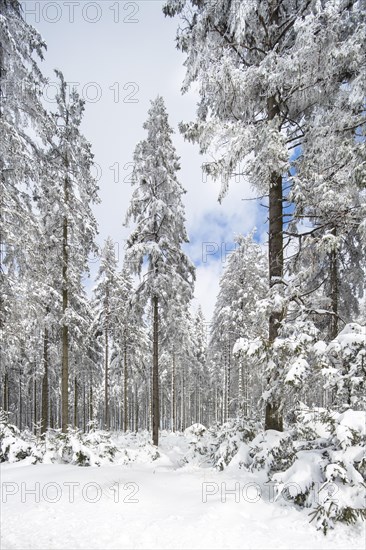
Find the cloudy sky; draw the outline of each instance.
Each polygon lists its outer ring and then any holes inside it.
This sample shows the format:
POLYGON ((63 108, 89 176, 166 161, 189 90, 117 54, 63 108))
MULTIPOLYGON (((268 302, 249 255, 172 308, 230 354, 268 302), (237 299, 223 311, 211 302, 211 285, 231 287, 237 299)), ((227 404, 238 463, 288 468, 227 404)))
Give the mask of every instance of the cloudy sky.
POLYGON ((193 91, 182 96, 180 90, 185 71, 183 66, 184 56, 174 47, 178 19, 166 19, 162 13, 163 2, 159 0, 129 1, 34 1, 28 0, 23 3, 25 19, 39 30, 47 44, 48 50, 41 69, 51 80, 44 94, 51 107, 55 93, 53 68, 61 69, 67 81, 72 83, 87 102, 83 130, 92 145, 96 163, 96 175, 99 181, 101 202, 94 210, 99 224, 98 244, 102 244, 108 235, 112 236, 121 261, 129 229, 122 226, 131 194, 130 176, 134 146, 146 136, 142 126, 147 117, 150 101, 159 94, 164 97, 172 126, 176 132, 174 142, 181 161, 180 181, 188 192, 184 197, 188 232, 191 242, 185 249, 198 268, 194 306, 201 302, 206 319, 210 319, 218 289, 219 278, 226 256, 233 248, 234 233, 246 233, 258 227, 257 239, 263 242, 267 239, 264 215, 256 205, 256 201, 242 200, 255 196, 248 184, 241 178, 233 179, 228 196, 220 206, 217 200, 220 183, 213 182, 202 175, 202 164, 207 160, 198 154, 198 147, 184 141, 177 128, 179 122, 193 120, 198 97, 193 91))

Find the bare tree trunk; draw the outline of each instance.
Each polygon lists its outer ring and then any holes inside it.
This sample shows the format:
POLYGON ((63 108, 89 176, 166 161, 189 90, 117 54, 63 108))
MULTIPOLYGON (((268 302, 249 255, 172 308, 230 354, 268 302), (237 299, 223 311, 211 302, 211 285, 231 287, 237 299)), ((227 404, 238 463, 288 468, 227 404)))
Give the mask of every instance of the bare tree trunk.
POLYGON ((123 425, 123 429, 125 432, 129 429, 128 412, 128 376, 127 353, 127 344, 125 341, 124 350, 124 364, 123 393, 123 408, 123 421, 124 421, 123 425))
POLYGON ((243 400, 243 359, 240 354, 239 358, 238 369, 238 412, 242 412, 243 410, 245 417, 248 413, 245 411, 243 400))
MULTIPOLYGON (((271 175, 269 194, 269 281, 270 287, 281 283, 283 275, 283 207, 282 200, 283 196, 282 187, 282 175, 275 172, 271 175)), ((279 409, 281 404, 275 400, 266 402, 265 421, 265 429, 273 429, 279 431, 283 431, 283 419, 279 409)), ((270 315, 269 322, 269 343, 272 344, 278 336, 280 324, 284 315, 280 312, 274 312, 270 315)), ((281 113, 277 104, 274 97, 268 98, 268 119, 272 120, 281 113)), ((269 384, 273 383, 273 380, 269 380, 269 384)))
MULTIPOLYGON (((330 253, 330 290, 331 310, 333 315, 330 316, 330 326, 329 335, 331 340, 335 339, 338 334, 338 296, 339 292, 338 269, 338 265, 337 250, 333 249, 330 253)), ((336 229, 335 226, 332 230, 332 234, 336 237, 336 229)))
POLYGON ((85 434, 86 430, 86 389, 85 380, 84 378, 83 389, 83 431, 85 434))
POLYGON ((227 358, 228 356, 227 371, 227 386, 226 391, 227 389, 226 398, 226 409, 227 421, 230 416, 230 396, 231 376, 231 352, 230 343, 230 339, 229 337, 228 345, 227 358))
POLYGON ((89 395, 89 421, 92 421, 93 419, 93 392, 92 379, 90 380, 89 395))
POLYGON ((74 420, 73 424, 75 429, 77 428, 78 420, 77 416, 78 410, 78 393, 77 378, 75 375, 74 380, 74 420))
POLYGON ((33 407, 34 427, 34 434, 37 434, 37 388, 37 383, 36 378, 34 375, 33 384, 33 407))
POLYGON ((53 429, 54 429, 55 425, 54 422, 54 418, 53 403, 51 397, 49 400, 50 418, 50 428, 53 429))
POLYGON ((18 409, 19 411, 19 419, 18 424, 19 430, 22 430, 22 375, 20 371, 19 380, 19 405, 18 409))
POLYGON ((41 434, 45 433, 48 427, 48 416, 49 396, 48 373, 48 345, 49 341, 48 330, 47 328, 44 329, 43 356, 44 372, 42 382, 42 394, 41 417, 41 434))
POLYGON ((109 403, 109 399, 108 376, 108 371, 109 351, 108 328, 108 324, 106 321, 105 334, 105 420, 105 429, 108 430, 110 429, 110 420, 109 403))
POLYGON ((4 378, 3 398, 3 409, 8 412, 9 408, 9 383, 8 374, 6 371, 4 378))
POLYGON ((148 390, 149 394, 148 405, 148 429, 149 431, 152 430, 152 370, 150 367, 149 372, 149 385, 148 390))
POLYGON ((119 430, 123 431, 123 425, 124 427, 123 420, 124 422, 123 415, 123 404, 124 398, 123 379, 121 375, 121 381, 120 385, 121 389, 121 396, 119 408, 119 430))
POLYGON ((228 400, 228 363, 227 348, 227 344, 225 341, 224 346, 224 371, 223 390, 222 411, 222 420, 224 424, 227 420, 227 416, 228 410, 227 412, 228 400))
POLYGON ((172 362, 172 377, 171 381, 172 409, 171 413, 172 427, 172 431, 175 432, 176 430, 176 393, 175 389, 176 381, 175 379, 176 375, 175 354, 173 351, 172 362))
POLYGON ((136 382, 135 385, 135 423, 134 430, 136 434, 138 431, 138 423, 139 411, 138 392, 138 388, 136 382))
MULTIPOLYGON (((69 397, 68 385, 69 371, 69 335, 68 326, 64 318, 63 322, 62 333, 62 399, 62 419, 61 424, 62 432, 66 433, 68 425, 69 411, 69 405, 68 401, 69 397)), ((62 308, 63 317, 65 316, 68 305, 68 266, 69 262, 68 241, 68 221, 66 215, 63 222, 63 235, 62 256, 63 260, 62 271, 62 285, 63 283, 62 298, 63 303, 62 308)), ((64 188, 65 204, 68 205, 68 177, 66 177, 64 183, 64 188)), ((66 169, 69 167, 66 161, 66 169)))
POLYGON ((216 384, 215 391, 215 423, 219 422, 218 421, 218 391, 217 386, 216 384))
POLYGON ((159 326, 158 311, 158 299, 155 295, 153 298, 153 397, 152 407, 153 419, 152 432, 153 444, 157 446, 159 439, 159 426, 160 422, 159 413, 159 381, 158 358, 158 330, 159 326))

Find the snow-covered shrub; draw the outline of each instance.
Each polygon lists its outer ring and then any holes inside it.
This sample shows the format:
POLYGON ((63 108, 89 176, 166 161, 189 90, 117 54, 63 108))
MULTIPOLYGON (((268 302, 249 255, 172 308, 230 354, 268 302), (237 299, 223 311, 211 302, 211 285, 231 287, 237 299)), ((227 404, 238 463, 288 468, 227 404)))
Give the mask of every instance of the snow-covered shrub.
POLYGON ((92 429, 87 433, 83 435, 83 442, 85 446, 89 447, 103 460, 107 460, 112 462, 118 450, 112 441, 111 436, 108 432, 102 431, 96 429, 92 429))
MULTIPOLYGON (((111 434, 111 439, 110 443, 114 449, 113 460, 116 464, 125 465, 133 462, 140 463, 150 463, 161 457, 159 450, 151 443, 151 433, 145 429, 139 432, 115 432, 111 434)), ((99 438, 100 432, 96 432, 99 438)), ((163 437, 164 432, 160 435, 163 437)))
POLYGON ((242 442, 247 442, 253 439, 259 428, 259 426, 252 421, 243 417, 239 417, 235 419, 232 419, 225 423, 216 431, 213 429, 210 430, 213 440, 211 445, 212 449, 212 453, 211 455, 213 464, 217 469, 222 470, 229 464, 238 451, 242 442))
POLYGON ((292 500, 295 504, 312 509, 310 513, 311 521, 315 521, 318 529, 326 533, 336 522, 355 523, 358 518, 366 519, 365 498, 366 494, 365 473, 366 466, 365 449, 366 438, 365 427, 365 412, 349 410, 343 413, 331 412, 319 409, 311 412, 303 406, 298 415, 298 423, 293 432, 295 454, 289 467, 284 469, 277 463, 271 467, 269 478, 276 483, 277 498, 283 498, 287 501, 292 500))
POLYGON ((30 456, 34 444, 33 437, 28 433, 26 439, 17 427, 9 423, 6 414, 3 410, 0 410, 0 462, 16 462, 30 456))
POLYGON ((239 417, 230 420, 222 425, 215 425, 207 429, 202 424, 194 424, 186 429, 184 434, 189 445, 189 449, 184 458, 184 463, 193 463, 211 465, 220 470, 224 470, 237 454, 242 444, 250 441, 259 430, 261 426, 253 421, 244 417, 239 417))
POLYGON ((31 454, 33 458, 33 463, 42 462, 52 463, 55 462, 68 463, 83 466, 99 466, 104 462, 112 462, 118 449, 112 444, 109 433, 93 429, 88 433, 85 434, 78 430, 74 430, 69 428, 67 433, 63 433, 59 430, 49 430, 38 442, 31 454))
POLYGON ((326 346, 322 355, 323 365, 322 374, 325 379, 325 388, 333 390, 340 408, 345 409, 350 407, 355 408, 361 408, 365 409, 366 403, 365 383, 366 365, 366 327, 360 325, 356 323, 348 323, 333 341, 326 346))
POLYGON ((261 431, 249 444, 251 449, 248 454, 251 460, 247 465, 250 470, 265 470, 269 476, 271 472, 280 471, 286 469, 293 463, 295 456, 295 450, 290 432, 280 432, 273 430, 261 431))
POLYGON ((183 461, 185 463, 193 463, 198 465, 205 463, 210 462, 212 440, 210 432, 206 427, 199 423, 195 423, 184 430, 184 435, 187 441, 189 447, 188 451, 185 455, 183 461))

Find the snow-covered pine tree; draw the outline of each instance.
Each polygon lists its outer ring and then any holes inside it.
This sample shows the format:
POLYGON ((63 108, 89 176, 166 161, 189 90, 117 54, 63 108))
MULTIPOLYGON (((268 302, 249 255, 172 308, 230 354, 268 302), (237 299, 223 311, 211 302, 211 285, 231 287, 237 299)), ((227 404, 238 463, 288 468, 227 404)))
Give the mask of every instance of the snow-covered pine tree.
POLYGON ((364 294, 366 235, 365 227, 366 209, 365 180, 366 139, 366 116, 364 108, 364 91, 366 87, 366 53, 364 47, 366 36, 366 26, 360 18, 354 34, 354 45, 347 54, 349 68, 335 101, 314 112, 309 121, 307 139, 303 142, 301 152, 295 162, 296 173, 292 178, 290 198, 296 205, 292 222, 286 232, 299 241, 292 262, 292 272, 300 273, 299 284, 308 297, 306 307, 312 311, 318 326, 327 332, 323 337, 335 339, 342 324, 357 320, 360 313, 360 300, 364 294), (321 289, 322 295, 314 293, 311 289, 321 289))
POLYGON ((97 185, 91 173, 93 158, 90 145, 80 131, 80 126, 84 110, 84 102, 73 88, 68 98, 67 84, 61 72, 56 70, 59 83, 59 88, 56 98, 57 111, 51 114, 52 122, 47 129, 49 147, 47 153, 47 169, 43 176, 43 211, 53 218, 53 235, 49 238, 56 244, 60 262, 55 268, 59 271, 55 280, 61 281, 62 311, 61 323, 62 329, 62 366, 61 370, 62 404, 62 430, 66 432, 69 419, 69 371, 70 327, 76 329, 79 321, 77 305, 81 279, 88 270, 88 256, 95 248, 94 240, 97 228, 95 219, 91 209, 92 204, 98 202, 97 185))
POLYGON ((118 283, 117 262, 114 243, 111 237, 108 237, 101 251, 100 264, 96 279, 97 284, 94 289, 95 301, 95 305, 94 310, 97 315, 96 322, 96 330, 98 330, 103 334, 104 342, 104 426, 108 430, 110 426, 109 397, 109 370, 111 339, 116 328, 118 315, 117 308, 118 283))
MULTIPOLYGON (((132 304, 133 294, 133 285, 132 278, 124 265, 119 278, 119 287, 117 290, 117 321, 115 329, 115 338, 114 353, 117 365, 115 369, 122 373, 121 382, 121 390, 123 406, 121 417, 121 427, 124 431, 128 431, 130 426, 128 410, 129 358, 134 352, 141 351, 142 346, 142 342, 136 341, 136 330, 139 324, 136 320, 132 304)), ((142 319, 138 319, 140 320, 142 326, 142 319)))
POLYGON ((247 236, 239 235, 235 237, 236 247, 229 257, 220 281, 220 288, 214 311, 210 339, 210 358, 219 370, 218 380, 222 380, 221 387, 216 388, 223 396, 223 417, 225 421, 229 415, 230 402, 234 401, 236 412, 242 408, 249 414, 249 393, 252 393, 250 402, 257 403, 260 396, 255 390, 263 372, 249 372, 259 368, 251 357, 237 356, 232 354, 233 347, 237 340, 241 340, 241 347, 246 341, 246 348, 257 339, 265 339, 268 329, 268 322, 264 314, 259 307, 259 302, 265 298, 267 291, 267 261, 259 244, 254 241, 252 233, 247 236), (233 394, 230 390, 231 383, 238 388, 237 394, 233 394), (249 376, 252 382, 249 390, 249 376))
POLYGON ((194 325, 193 323, 194 332, 193 345, 194 343, 193 353, 195 361, 195 378, 194 382, 195 392, 195 409, 193 417, 196 423, 204 424, 208 423, 209 394, 209 376, 207 368, 207 335, 206 324, 201 305, 200 304, 194 317, 194 325))
MULTIPOLYGON (((269 196, 269 282, 274 306, 269 316, 269 342, 273 343, 278 337, 280 326, 285 317, 285 304, 279 298, 284 291, 283 184, 291 170, 295 157, 293 153, 307 140, 309 117, 316 110, 320 115, 319 106, 331 104, 348 85, 355 70, 349 63, 348 53, 355 48, 362 53, 365 43, 359 30, 364 24, 365 13, 359 1, 341 2, 337 0, 299 2, 276 0, 241 2, 229 0, 168 0, 163 9, 166 16, 179 15, 183 22, 177 33, 177 47, 187 54, 185 65, 187 69, 182 91, 187 90, 194 82, 198 82, 201 99, 198 109, 196 122, 180 126, 186 138, 199 143, 201 152, 210 152, 217 161, 204 166, 214 178, 222 177, 221 200, 227 191, 230 177, 239 165, 256 189, 269 196)), ((281 404, 274 393, 267 401, 265 426, 282 431, 281 404)), ((270 387, 282 371, 279 365, 274 366, 268 380, 270 387)))
POLYGON ((194 279, 194 267, 182 250, 181 245, 189 240, 184 226, 184 210, 182 202, 183 189, 177 178, 176 174, 180 167, 171 137, 173 131, 169 125, 167 112, 162 97, 158 96, 152 103, 144 127, 148 132, 147 138, 138 144, 134 153, 133 184, 135 188, 127 214, 126 222, 132 220, 136 225, 127 241, 126 260, 142 278, 137 290, 138 294, 145 303, 150 302, 152 307, 153 327, 153 389, 152 393, 153 443, 158 445, 160 411, 159 406, 159 377, 158 352, 159 316, 165 317, 171 303, 184 305, 191 299, 194 279))
MULTIPOLYGON (((21 310, 19 306, 26 303, 25 292, 32 288, 29 279, 37 259, 38 229, 32 208, 32 201, 39 177, 41 167, 39 146, 42 140, 39 136, 46 117, 45 111, 41 103, 41 90, 45 81, 37 64, 43 57, 45 46, 40 34, 23 19, 21 4, 18 0, 0 0, 0 200, 0 337, 1 343, 0 354, 3 408, 7 411, 12 400, 10 392, 15 390, 9 382, 10 365, 20 364, 23 330, 19 330, 16 319, 21 310)), ((18 319, 24 327, 27 321, 22 315, 18 319)))

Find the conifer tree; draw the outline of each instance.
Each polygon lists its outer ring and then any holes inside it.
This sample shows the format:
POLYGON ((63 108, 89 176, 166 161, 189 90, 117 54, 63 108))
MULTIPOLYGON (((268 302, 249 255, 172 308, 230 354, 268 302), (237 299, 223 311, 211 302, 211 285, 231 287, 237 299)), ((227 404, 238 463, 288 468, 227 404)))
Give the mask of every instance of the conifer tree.
MULTIPOLYGON (((288 178, 294 174, 295 153, 310 137, 309 129, 312 114, 322 118, 321 107, 338 103, 339 98, 346 94, 355 104, 358 111, 364 99, 364 93, 358 94, 365 56, 365 12, 360 1, 340 2, 336 0, 299 2, 291 0, 256 0, 252 2, 238 2, 230 0, 168 0, 163 8, 166 16, 179 15, 183 23, 177 34, 177 47, 186 54, 185 64, 187 71, 183 86, 183 93, 194 83, 198 83, 201 98, 195 122, 181 125, 181 129, 187 139, 199 144, 201 153, 209 152, 217 161, 205 165, 206 171, 214 177, 222 179, 220 201, 227 192, 230 178, 233 172, 240 170, 261 194, 268 196, 269 210, 268 250, 269 260, 269 284, 272 306, 269 316, 268 341, 273 345, 286 318, 286 302, 293 297, 283 298, 286 287, 284 281, 285 270, 284 209, 285 189, 288 178)), ((265 427, 282 431, 282 403, 269 391, 266 406, 265 427)), ((269 388, 276 382, 282 366, 274 364, 268 379, 269 388)))
POLYGON ((135 150, 134 159, 133 183, 135 187, 127 215, 127 221, 132 221, 136 224, 127 242, 126 259, 141 279, 137 292, 144 303, 151 303, 153 331, 152 418, 153 422, 152 431, 153 443, 157 446, 160 421, 159 390, 159 318, 166 316, 172 303, 185 305, 191 299, 194 279, 194 268, 180 246, 189 240, 184 225, 184 211, 182 201, 183 189, 177 178, 176 174, 180 167, 171 137, 173 132, 168 123, 168 116, 162 97, 158 96, 151 104, 149 115, 144 127, 147 131, 147 138, 139 143, 135 150))

